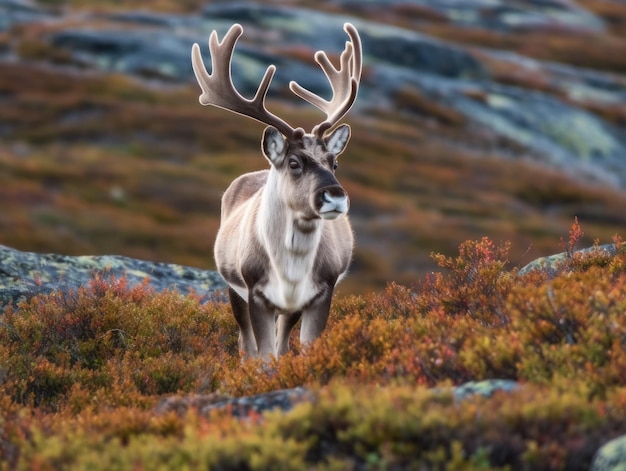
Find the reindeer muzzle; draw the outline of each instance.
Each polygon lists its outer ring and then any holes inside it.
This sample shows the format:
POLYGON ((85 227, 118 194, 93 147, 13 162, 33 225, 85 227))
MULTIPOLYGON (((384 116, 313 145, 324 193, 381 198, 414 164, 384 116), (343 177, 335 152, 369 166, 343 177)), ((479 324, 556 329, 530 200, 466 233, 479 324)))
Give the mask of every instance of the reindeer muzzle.
POLYGON ((315 206, 321 218, 330 220, 335 219, 348 212, 349 206, 349 197, 343 188, 339 184, 322 188, 316 192, 315 201, 315 206))

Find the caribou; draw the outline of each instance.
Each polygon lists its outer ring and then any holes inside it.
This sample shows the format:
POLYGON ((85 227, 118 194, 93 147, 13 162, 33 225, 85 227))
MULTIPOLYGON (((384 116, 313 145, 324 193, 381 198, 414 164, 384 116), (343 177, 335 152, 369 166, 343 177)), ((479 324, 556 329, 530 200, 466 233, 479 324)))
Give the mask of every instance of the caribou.
POLYGON ((345 150, 352 130, 346 123, 336 126, 352 107, 356 99, 362 70, 362 48, 357 29, 347 22, 343 27, 349 38, 336 68, 323 50, 313 56, 330 82, 332 97, 328 101, 291 80, 289 87, 294 94, 322 111, 327 117, 308 132, 301 127, 295 128, 268 110, 265 99, 276 68, 273 64, 268 67, 253 98, 247 100, 234 86, 231 74, 231 62, 236 43, 243 33, 242 25, 234 24, 220 42, 216 30, 210 36, 211 74, 206 70, 198 43, 192 47, 192 66, 201 91, 200 104, 215 106, 256 120, 266 125, 261 142, 262 153, 269 162, 269 169, 243 174, 233 181, 222 196, 220 226, 215 240, 214 255, 217 269, 229 286, 228 293, 233 313, 239 327, 239 345, 244 358, 261 358, 265 360, 282 355, 289 350, 289 335, 301 318, 300 341, 304 347, 320 336, 326 326, 335 285, 346 275, 351 260, 354 240, 348 217, 349 197, 336 178, 337 158, 345 150))

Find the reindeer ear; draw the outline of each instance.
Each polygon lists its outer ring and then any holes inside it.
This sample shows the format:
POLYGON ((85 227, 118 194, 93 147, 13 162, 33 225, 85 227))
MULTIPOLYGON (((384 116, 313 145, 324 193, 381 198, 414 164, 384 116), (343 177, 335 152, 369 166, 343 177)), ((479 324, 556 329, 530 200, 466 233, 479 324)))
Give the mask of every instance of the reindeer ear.
POLYGON ((264 132, 262 142, 262 151, 266 158, 274 165, 279 165, 283 160, 285 155, 286 141, 282 134, 273 126, 268 126, 264 132))
POLYGON ((329 136, 325 138, 326 147, 328 151, 336 156, 340 155, 345 149, 350 138, 351 133, 351 129, 349 125, 345 124, 336 128, 329 136))

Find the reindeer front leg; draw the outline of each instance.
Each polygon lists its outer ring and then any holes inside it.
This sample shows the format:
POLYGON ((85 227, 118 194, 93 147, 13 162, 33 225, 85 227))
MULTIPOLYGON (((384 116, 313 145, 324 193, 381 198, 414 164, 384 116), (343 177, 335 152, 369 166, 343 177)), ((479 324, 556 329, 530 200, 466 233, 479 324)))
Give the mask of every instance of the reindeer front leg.
POLYGON ((277 332, 276 355, 279 356, 289 352, 289 338, 292 330, 300 319, 302 315, 301 310, 293 313, 285 314, 279 316, 277 322, 277 332))
POLYGON ((302 322, 300 334, 300 341, 302 346, 306 346, 319 337, 326 326, 329 314, 334 285, 329 285, 302 311, 302 322))
POLYGON ((265 361, 269 360, 271 356, 275 354, 276 334, 276 321, 275 310, 261 293, 256 294, 250 293, 248 305, 249 311, 249 317, 257 348, 257 356, 264 359, 265 361))
POLYGON ((239 296, 236 291, 231 288, 229 288, 228 292, 234 316, 239 326, 239 348, 244 354, 244 359, 258 356, 257 355, 257 346, 251 323, 249 310, 246 301, 239 296))

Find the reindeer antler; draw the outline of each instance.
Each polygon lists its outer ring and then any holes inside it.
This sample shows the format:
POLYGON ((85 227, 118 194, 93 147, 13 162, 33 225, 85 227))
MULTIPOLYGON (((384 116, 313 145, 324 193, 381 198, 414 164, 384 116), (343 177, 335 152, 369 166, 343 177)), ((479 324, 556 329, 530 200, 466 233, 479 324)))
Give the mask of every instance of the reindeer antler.
MULTIPOLYGON (((192 65, 197 80, 202 90, 199 100, 202 105, 212 105, 244 115, 275 127, 288 138, 304 135, 303 128, 294 128, 266 108, 265 99, 272 79, 276 70, 274 64, 268 67, 253 99, 246 99, 234 87, 231 74, 231 62, 236 42, 243 33, 243 27, 238 24, 233 24, 220 43, 215 30, 210 34, 209 47, 211 55, 212 73, 207 72, 197 43, 192 46, 192 65)), ((333 92, 333 97, 329 102, 294 82, 290 82, 290 88, 293 93, 315 106, 326 114, 326 120, 314 127, 312 133, 320 137, 343 117, 353 105, 357 95, 362 66, 362 53, 361 42, 356 28, 351 23, 345 23, 344 28, 350 39, 341 55, 339 69, 335 68, 324 51, 318 51, 315 55, 315 59, 329 79, 333 92)))
POLYGON ((317 107, 327 115, 326 120, 314 127, 312 133, 320 137, 346 115, 356 100, 362 69, 362 47, 358 31, 351 23, 344 23, 344 29, 350 38, 341 54, 339 70, 335 68, 324 51, 318 51, 315 55, 315 59, 322 69, 329 80, 333 91, 333 95, 330 101, 324 99, 304 88, 295 82, 290 82, 290 88, 293 93, 317 107))
POLYGON ((269 111, 265 105, 265 99, 272 79, 276 70, 274 64, 268 67, 253 99, 249 100, 242 96, 236 89, 232 81, 231 72, 231 61, 236 42, 243 33, 243 27, 238 24, 233 24, 220 43, 215 30, 211 33, 209 40, 209 48, 211 55, 212 73, 208 74, 202 58, 199 45, 195 43, 192 48, 192 65, 197 80, 203 92, 198 99, 202 105, 212 105, 250 117, 266 124, 274 126, 284 135, 288 137, 293 136, 296 130, 283 120, 269 111))

